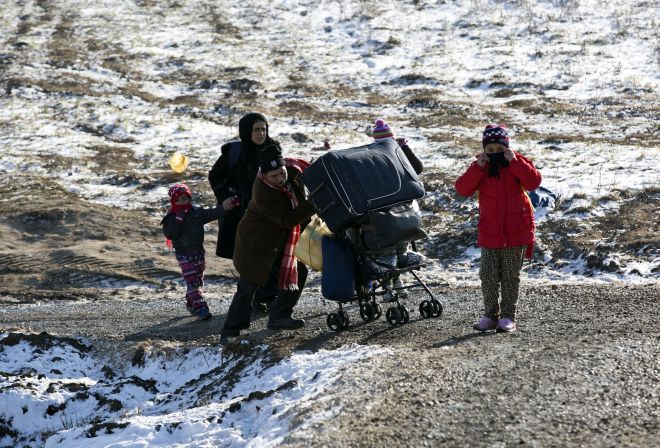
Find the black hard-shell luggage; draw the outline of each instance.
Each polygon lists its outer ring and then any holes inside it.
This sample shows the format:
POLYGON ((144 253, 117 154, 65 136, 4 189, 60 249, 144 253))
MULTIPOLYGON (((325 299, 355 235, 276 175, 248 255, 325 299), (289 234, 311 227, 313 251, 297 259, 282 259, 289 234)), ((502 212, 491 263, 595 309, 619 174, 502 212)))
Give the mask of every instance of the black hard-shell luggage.
POLYGON ((368 146, 363 146, 340 150, 330 150, 313 162, 302 174, 302 180, 310 193, 310 197, 318 214, 326 223, 331 231, 339 232, 370 211, 381 209, 423 197, 425 193, 423 185, 398 144, 393 139, 385 139, 368 146))

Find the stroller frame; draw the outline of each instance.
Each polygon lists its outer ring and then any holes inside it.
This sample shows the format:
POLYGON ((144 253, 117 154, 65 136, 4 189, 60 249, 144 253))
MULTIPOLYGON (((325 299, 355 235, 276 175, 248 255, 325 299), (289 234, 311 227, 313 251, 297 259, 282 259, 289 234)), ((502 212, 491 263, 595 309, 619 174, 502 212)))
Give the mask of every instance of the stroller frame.
MULTIPOLYGON (((386 310, 385 317, 390 326, 397 326, 409 322, 410 313, 406 306, 401 303, 400 292, 407 290, 421 287, 430 298, 421 301, 418 307, 421 317, 425 319, 441 317, 443 310, 441 302, 436 298, 429 288, 419 276, 416 271, 425 266, 424 263, 391 269, 387 269, 383 272, 376 273, 368 267, 367 263, 370 253, 356 253, 356 290, 352 297, 338 300, 338 310, 327 315, 326 323, 332 331, 344 331, 350 324, 348 313, 343 309, 343 305, 347 303, 358 302, 360 316, 364 322, 370 322, 381 317, 383 310, 377 298, 389 292, 393 295, 392 305, 386 310), (414 277, 416 282, 406 286, 395 288, 386 285, 397 276, 409 273, 414 277), (370 270, 371 275, 365 278, 364 270, 370 270)), ((372 259, 371 262, 385 267, 386 266, 372 259)), ((415 242, 412 242, 412 249, 416 250, 415 242)))

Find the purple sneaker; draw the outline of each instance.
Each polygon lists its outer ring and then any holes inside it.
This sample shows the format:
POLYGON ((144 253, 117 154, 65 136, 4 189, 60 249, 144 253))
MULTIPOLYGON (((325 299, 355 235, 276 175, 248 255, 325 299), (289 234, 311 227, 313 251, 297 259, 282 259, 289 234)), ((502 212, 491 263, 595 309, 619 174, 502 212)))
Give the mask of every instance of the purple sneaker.
POLYGON ((497 321, 497 326, 496 331, 499 332, 512 332, 516 330, 516 325, 514 321, 512 319, 508 318, 502 318, 497 321))
POLYGON ((204 305, 194 308, 194 313, 196 316, 198 320, 203 321, 210 319, 212 315, 209 310, 208 306, 204 305))
POLYGON ((473 329, 478 331, 483 332, 495 329, 497 327, 498 321, 495 319, 491 319, 483 315, 477 323, 473 325, 473 329))
POLYGON ((198 291, 197 294, 192 297, 190 301, 191 307, 191 314, 197 317, 197 319, 202 321, 210 319, 212 315, 209 311, 208 304, 204 301, 198 291))

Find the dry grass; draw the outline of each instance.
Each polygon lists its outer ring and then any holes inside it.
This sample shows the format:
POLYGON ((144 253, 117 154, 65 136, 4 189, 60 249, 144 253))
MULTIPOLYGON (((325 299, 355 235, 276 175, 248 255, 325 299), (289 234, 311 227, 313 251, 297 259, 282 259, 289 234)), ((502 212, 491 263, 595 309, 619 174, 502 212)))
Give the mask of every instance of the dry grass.
MULTIPOLYGON (((651 258, 659 256, 660 242, 660 230, 657 206, 660 196, 660 188, 655 187, 636 192, 618 191, 609 195, 623 201, 620 209, 603 217, 547 219, 538 226, 537 235, 550 250, 554 259, 575 259, 579 256, 603 251, 603 258, 613 249, 620 253, 635 254, 651 258)), ((598 205, 596 204, 583 211, 588 212, 598 205)))

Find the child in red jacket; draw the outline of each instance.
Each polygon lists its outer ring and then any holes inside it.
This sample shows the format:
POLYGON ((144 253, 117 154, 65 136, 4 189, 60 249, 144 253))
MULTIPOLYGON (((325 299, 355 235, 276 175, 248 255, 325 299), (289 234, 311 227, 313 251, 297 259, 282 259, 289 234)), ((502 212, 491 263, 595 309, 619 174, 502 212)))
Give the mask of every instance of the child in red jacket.
POLYGON ((468 197, 478 191, 480 219, 478 225, 478 245, 481 249, 480 278, 485 310, 484 315, 473 327, 477 331, 486 331, 495 329, 499 332, 510 332, 516 329, 515 319, 523 257, 531 258, 535 228, 533 208, 525 190, 532 191, 541 184, 541 175, 530 160, 510 149, 508 132, 505 125, 488 125, 483 133, 482 142, 484 150, 469 167, 465 173, 457 179, 455 186, 458 193, 468 197), (501 303, 498 297, 501 284, 501 303))

